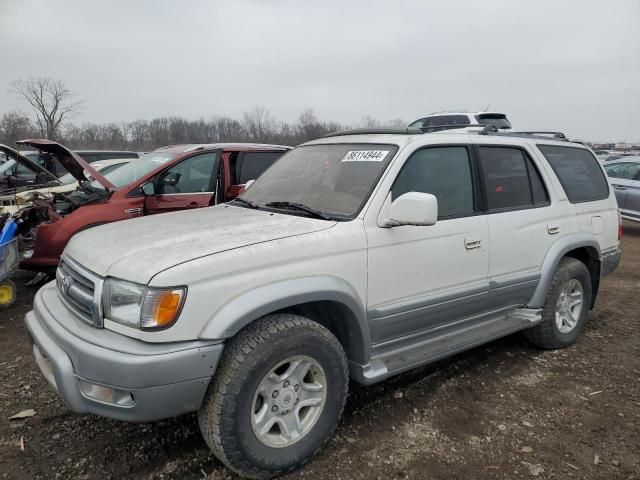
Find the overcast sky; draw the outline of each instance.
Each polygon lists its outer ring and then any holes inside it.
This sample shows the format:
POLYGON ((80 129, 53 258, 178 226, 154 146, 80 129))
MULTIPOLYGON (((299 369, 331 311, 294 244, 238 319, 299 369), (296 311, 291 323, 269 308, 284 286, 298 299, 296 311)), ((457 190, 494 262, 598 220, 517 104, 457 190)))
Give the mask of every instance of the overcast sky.
POLYGON ((29 112, 27 106, 9 90, 9 82, 17 77, 45 76, 63 80, 85 103, 84 110, 73 122, 127 121, 172 115, 194 118, 226 115, 238 118, 254 105, 265 105, 278 120, 294 121, 303 109, 312 107, 320 119, 351 123, 368 114, 380 119, 401 118, 408 122, 434 110, 488 108, 507 113, 516 128, 559 129, 575 137, 593 140, 607 139, 636 141, 640 139, 640 0, 430 1, 287 1, 283 0, 173 1, 0 0, 0 113, 15 109, 29 112))

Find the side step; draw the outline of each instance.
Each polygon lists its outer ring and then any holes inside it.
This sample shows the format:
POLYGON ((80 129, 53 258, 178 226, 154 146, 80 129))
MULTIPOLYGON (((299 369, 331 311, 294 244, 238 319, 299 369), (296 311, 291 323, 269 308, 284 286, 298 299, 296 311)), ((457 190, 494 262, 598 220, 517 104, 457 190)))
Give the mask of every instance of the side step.
POLYGON ((540 309, 521 308, 480 319, 474 319, 473 323, 466 321, 461 327, 441 329, 424 333, 411 341, 404 340, 396 341, 388 345, 377 345, 375 349, 379 351, 367 365, 350 364, 351 374, 356 381, 366 384, 371 384, 385 379, 391 376, 446 357, 491 341, 518 331, 531 327, 542 320, 540 309))

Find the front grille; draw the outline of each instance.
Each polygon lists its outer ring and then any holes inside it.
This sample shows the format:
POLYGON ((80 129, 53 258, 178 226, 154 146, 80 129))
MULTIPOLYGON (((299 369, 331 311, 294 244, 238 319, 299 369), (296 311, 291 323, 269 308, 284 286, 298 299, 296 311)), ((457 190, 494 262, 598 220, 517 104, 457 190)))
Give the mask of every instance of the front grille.
POLYGON ((58 293, 60 298, 67 308, 82 320, 96 327, 103 327, 101 306, 102 278, 85 269, 76 262, 64 255, 60 261, 56 274, 56 284, 58 293))

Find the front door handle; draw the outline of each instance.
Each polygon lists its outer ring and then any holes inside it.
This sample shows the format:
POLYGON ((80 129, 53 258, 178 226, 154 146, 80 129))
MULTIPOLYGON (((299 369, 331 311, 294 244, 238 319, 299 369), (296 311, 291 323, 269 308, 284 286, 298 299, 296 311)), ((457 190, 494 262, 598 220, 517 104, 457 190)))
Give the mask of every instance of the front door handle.
POLYGON ((468 250, 476 249, 481 247, 481 239, 478 237, 466 237, 464 241, 465 244, 465 248, 468 250))
POLYGON ((548 234, 553 235, 558 234, 560 231, 560 226, 556 224, 548 224, 547 227, 548 234))
POLYGON ((627 190, 627 188, 623 186, 619 185, 613 185, 614 189, 619 190, 627 190))

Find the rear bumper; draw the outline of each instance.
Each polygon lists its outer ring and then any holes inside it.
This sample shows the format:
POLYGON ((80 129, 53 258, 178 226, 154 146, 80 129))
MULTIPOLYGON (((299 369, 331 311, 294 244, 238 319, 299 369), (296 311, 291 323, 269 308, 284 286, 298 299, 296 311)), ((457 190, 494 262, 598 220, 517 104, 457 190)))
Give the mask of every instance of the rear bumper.
POLYGON ((53 282, 44 286, 36 295, 33 311, 26 314, 25 323, 36 361, 43 375, 61 397, 69 409, 78 413, 90 413, 126 421, 148 421, 171 417, 199 409, 223 349, 223 343, 194 341, 169 344, 150 344, 104 329, 98 329, 84 323, 67 310, 59 300, 53 282))
POLYGON ((619 249, 615 249, 615 250, 603 253, 601 261, 601 276, 607 275, 615 271, 619 264, 621 256, 621 252, 619 249))

